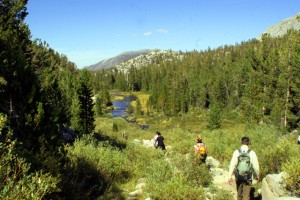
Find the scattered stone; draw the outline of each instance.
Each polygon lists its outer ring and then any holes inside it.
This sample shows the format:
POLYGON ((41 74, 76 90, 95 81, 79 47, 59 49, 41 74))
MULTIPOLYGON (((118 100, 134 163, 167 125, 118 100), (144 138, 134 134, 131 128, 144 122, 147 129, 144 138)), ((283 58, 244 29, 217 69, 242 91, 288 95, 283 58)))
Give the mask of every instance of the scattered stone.
POLYGON ((214 158, 210 156, 207 156, 206 161, 207 164, 214 168, 218 168, 220 164, 220 161, 219 161, 214 158))
POLYGON ((140 196, 143 192, 143 190, 141 189, 137 190, 134 191, 129 193, 130 198, 131 197, 135 197, 140 196))
POLYGON ((151 140, 147 140, 143 139, 142 141, 143 145, 144 146, 148 148, 154 148, 153 142, 151 140))
POLYGON ((211 170, 210 170, 212 175, 215 176, 220 176, 224 174, 224 170, 220 168, 211 168, 211 170))

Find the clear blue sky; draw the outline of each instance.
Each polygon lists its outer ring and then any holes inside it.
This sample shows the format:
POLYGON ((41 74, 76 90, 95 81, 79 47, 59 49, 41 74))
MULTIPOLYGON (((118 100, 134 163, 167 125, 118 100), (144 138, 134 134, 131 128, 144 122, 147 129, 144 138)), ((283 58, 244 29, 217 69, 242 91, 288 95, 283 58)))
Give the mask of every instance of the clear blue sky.
POLYGON ((269 27, 284 19, 295 15, 300 12, 300 0, 29 0, 27 7, 29 14, 25 21, 29 26, 32 35, 32 39, 39 38, 49 44, 51 48, 66 56, 80 68, 91 65, 124 52, 143 49, 166 49, 187 51, 196 50, 205 50, 209 47, 213 49, 223 45, 229 45, 239 43, 256 37, 269 27))

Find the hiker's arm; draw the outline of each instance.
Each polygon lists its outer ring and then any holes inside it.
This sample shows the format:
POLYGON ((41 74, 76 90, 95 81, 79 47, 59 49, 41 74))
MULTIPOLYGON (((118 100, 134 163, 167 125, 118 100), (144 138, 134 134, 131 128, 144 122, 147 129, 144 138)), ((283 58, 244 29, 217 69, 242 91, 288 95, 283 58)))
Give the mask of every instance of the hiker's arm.
POLYGON ((238 156, 239 152, 236 150, 235 150, 231 159, 230 165, 229 168, 229 172, 228 176, 230 176, 227 178, 232 179, 232 177, 233 173, 238 161, 238 156))
POLYGON ((194 151, 197 156, 198 148, 195 144, 194 147, 194 151))

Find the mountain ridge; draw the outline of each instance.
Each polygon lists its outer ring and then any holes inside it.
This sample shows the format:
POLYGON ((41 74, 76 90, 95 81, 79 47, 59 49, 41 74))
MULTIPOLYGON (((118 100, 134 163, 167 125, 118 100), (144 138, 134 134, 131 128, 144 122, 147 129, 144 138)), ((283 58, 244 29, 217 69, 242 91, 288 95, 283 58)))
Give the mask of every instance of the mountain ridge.
POLYGON ((101 61, 95 64, 85 67, 86 69, 91 70, 96 70, 107 69, 111 68, 120 63, 142 55, 146 55, 150 53, 155 50, 149 49, 141 49, 143 50, 131 51, 127 51, 122 53, 118 55, 101 61))
POLYGON ((287 33, 288 30, 292 29, 296 30, 300 30, 300 13, 295 14, 297 15, 292 16, 281 21, 267 28, 263 33, 259 35, 256 39, 261 40, 263 35, 267 34, 271 36, 269 37, 280 37, 287 33))
MULTIPOLYGON (((165 50, 153 49, 143 49, 141 50, 131 51, 127 51, 122 53, 118 55, 101 61, 95 64, 85 67, 87 69, 92 71, 95 70, 107 69, 115 67, 122 71, 127 71, 131 65, 137 67, 147 64, 145 63, 150 63, 155 59, 154 56, 160 56, 166 57, 170 58, 170 55, 181 59, 182 55, 178 56, 179 52, 169 50, 169 51, 165 50), (141 61, 142 58, 145 58, 145 62, 141 61), (165 56, 162 54, 166 54, 165 56), (147 56, 149 57, 142 57, 147 56), (137 63, 134 62, 137 61, 137 63)), ((292 16, 281 21, 269 27, 259 35, 256 39, 261 40, 263 35, 267 34, 271 37, 280 37, 287 33, 287 31, 291 29, 300 30, 300 13, 295 14, 297 15, 292 16)))

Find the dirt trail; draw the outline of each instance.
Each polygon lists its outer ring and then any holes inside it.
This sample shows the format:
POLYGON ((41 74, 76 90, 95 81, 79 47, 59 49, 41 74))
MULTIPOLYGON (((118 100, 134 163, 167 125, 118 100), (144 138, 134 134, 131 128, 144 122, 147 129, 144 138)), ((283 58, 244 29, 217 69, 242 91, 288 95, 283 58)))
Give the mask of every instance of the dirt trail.
POLYGON ((234 181, 232 185, 229 185, 228 182, 228 171, 224 171, 224 173, 220 175, 217 175, 214 177, 213 184, 220 189, 222 189, 226 191, 230 191, 228 192, 232 193, 233 197, 234 200, 237 200, 237 196, 236 185, 234 181))

